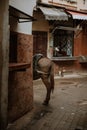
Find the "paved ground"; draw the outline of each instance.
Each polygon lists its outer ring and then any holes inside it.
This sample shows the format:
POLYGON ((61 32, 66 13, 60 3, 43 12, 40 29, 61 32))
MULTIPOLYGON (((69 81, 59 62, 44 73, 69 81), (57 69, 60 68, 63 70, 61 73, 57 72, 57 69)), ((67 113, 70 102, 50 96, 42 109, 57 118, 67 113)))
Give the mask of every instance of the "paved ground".
POLYGON ((17 121, 12 124, 9 124, 8 130, 87 130, 87 76, 81 75, 74 75, 72 76, 64 76, 63 78, 57 77, 55 79, 55 90, 53 94, 52 93, 51 98, 49 106, 43 106, 42 103, 45 97, 46 91, 44 85, 41 80, 34 81, 34 109, 30 112, 28 113, 17 121))

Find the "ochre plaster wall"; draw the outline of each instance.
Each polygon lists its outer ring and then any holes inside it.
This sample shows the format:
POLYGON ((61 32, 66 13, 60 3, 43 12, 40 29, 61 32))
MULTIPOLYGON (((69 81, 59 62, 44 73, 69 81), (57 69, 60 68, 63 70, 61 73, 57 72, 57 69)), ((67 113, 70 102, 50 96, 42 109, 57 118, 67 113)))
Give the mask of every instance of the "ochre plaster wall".
POLYGON ((44 15, 40 12, 39 11, 37 12, 34 11, 33 15, 36 20, 36 22, 35 20, 32 24, 32 30, 35 31, 44 31, 49 32, 49 24, 47 20, 46 20, 44 15))

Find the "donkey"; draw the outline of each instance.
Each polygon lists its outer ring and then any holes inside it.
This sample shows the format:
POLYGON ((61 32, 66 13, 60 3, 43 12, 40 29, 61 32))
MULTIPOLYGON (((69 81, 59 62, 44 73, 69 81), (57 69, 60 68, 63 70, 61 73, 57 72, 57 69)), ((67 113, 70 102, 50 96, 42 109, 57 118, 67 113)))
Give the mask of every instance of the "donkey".
POLYGON ((54 64, 53 63, 49 58, 45 57, 41 54, 37 54, 33 56, 33 80, 37 80, 37 79, 41 78, 43 82, 46 87, 47 92, 46 97, 43 103, 43 105, 48 105, 49 103, 51 91, 52 93, 54 89, 54 64))

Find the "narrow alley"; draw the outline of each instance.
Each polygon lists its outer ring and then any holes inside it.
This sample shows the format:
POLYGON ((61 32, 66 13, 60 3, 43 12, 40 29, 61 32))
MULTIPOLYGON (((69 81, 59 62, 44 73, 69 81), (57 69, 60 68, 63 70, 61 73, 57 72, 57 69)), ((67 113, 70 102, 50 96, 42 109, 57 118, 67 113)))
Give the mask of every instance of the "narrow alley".
POLYGON ((82 76, 72 77, 55 78, 55 89, 53 94, 51 94, 51 98, 50 103, 48 106, 43 106, 42 103, 45 97, 46 91, 44 85, 41 80, 38 80, 34 81, 33 86, 34 84, 34 106, 33 110, 25 115, 20 119, 13 123, 8 125, 8 130, 87 130, 87 90, 87 77, 83 75, 82 76))

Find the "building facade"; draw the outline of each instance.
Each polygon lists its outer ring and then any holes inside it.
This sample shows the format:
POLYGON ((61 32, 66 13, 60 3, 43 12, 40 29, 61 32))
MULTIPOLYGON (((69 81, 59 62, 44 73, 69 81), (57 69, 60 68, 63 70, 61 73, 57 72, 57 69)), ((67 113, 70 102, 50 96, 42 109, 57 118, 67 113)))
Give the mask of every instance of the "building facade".
MULTIPOLYGON (((87 31, 87 12, 86 8, 87 6, 87 2, 82 0, 83 1, 71 0, 67 0, 69 1, 63 0, 51 0, 47 1, 45 0, 41 0, 43 1, 39 1, 38 4, 37 8, 34 12, 34 18, 35 16, 37 20, 37 24, 33 22, 33 31, 38 31, 39 34, 34 36, 36 37, 35 38, 39 36, 40 38, 40 34, 39 31, 41 32, 45 31, 46 34, 47 32, 46 44, 47 42, 47 48, 45 48, 45 55, 46 55, 52 59, 55 63, 55 72, 59 73, 58 72, 58 69, 61 68, 66 68, 66 70, 79 71, 87 70, 86 69, 86 65, 87 59, 86 57, 87 53, 87 49, 86 44, 87 40, 86 35, 87 31), (40 14, 39 16, 38 18, 38 13, 40 14), (45 30, 42 29, 44 28, 45 30), (54 11, 55 10, 57 11, 54 11)), ((38 38, 33 41, 36 43, 38 38)), ((39 45, 41 45, 42 42, 39 42, 39 45)), ((42 39, 43 43, 44 43, 44 38, 42 39)), ((35 32, 34 33, 35 35, 35 32)), ((43 44, 42 45, 43 47, 43 44)))

